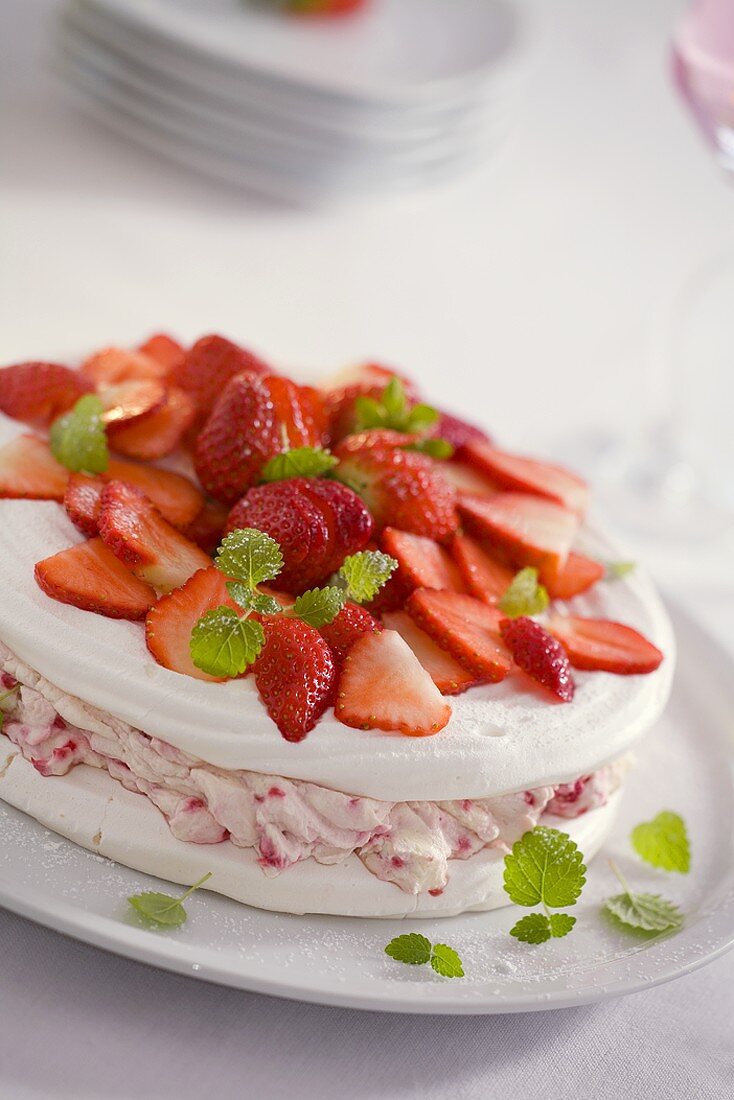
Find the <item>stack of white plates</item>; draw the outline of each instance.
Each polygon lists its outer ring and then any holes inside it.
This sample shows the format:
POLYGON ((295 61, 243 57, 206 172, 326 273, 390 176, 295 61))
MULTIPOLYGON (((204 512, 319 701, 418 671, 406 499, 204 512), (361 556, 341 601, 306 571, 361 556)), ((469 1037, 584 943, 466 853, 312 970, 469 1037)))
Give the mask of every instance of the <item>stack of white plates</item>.
POLYGON ((373 0, 362 12, 338 19, 307 20, 284 16, 271 4, 232 0, 67 0, 58 26, 57 61, 64 78, 108 123, 159 153, 220 178, 290 200, 324 201, 377 191, 404 189, 452 175, 492 152, 509 125, 508 102, 517 85, 517 67, 512 61, 517 36, 516 9, 506 0, 373 0))

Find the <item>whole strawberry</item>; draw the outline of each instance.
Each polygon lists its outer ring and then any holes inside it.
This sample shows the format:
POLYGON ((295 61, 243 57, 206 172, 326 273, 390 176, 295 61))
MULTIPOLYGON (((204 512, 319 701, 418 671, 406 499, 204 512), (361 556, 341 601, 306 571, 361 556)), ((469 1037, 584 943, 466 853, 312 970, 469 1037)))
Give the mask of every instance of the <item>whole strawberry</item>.
POLYGON ((574 696, 575 684, 572 677, 569 659, 563 646, 537 622, 528 617, 522 616, 514 619, 503 619, 500 624, 500 632, 517 665, 530 676, 564 702, 571 702, 574 696))
POLYGON ((318 630, 297 619, 280 616, 264 617, 265 644, 252 668, 259 693, 267 710, 286 740, 294 742, 303 740, 332 701, 335 687, 336 672, 334 660, 329 646, 318 630))
POLYGON ((383 629, 381 624, 377 622, 366 608, 348 601, 335 618, 329 623, 320 628, 320 632, 329 645, 337 665, 341 666, 349 651, 356 641, 365 633, 376 633, 383 629))
POLYGON ((0 369, 0 411, 13 418, 40 426, 47 426, 56 418, 70 409, 80 397, 92 390, 92 385, 83 375, 60 364, 41 362, 25 362, 0 369))
POLYGON ((270 374, 270 368, 254 354, 219 335, 209 335, 198 339, 182 357, 174 369, 173 380, 177 386, 187 391, 197 402, 201 423, 205 420, 228 381, 234 376, 248 370, 258 375, 270 374))
POLYGON ((377 401, 384 392, 385 387, 393 377, 399 378, 410 401, 417 401, 417 392, 410 381, 387 367, 377 364, 368 363, 359 367, 345 384, 328 391, 323 398, 328 419, 330 438, 335 443, 355 431, 359 422, 357 399, 363 396, 377 401))
POLYGON ((284 450, 319 445, 323 442, 322 426, 315 403, 314 391, 302 389, 288 379, 275 376, 262 376, 246 371, 230 379, 217 401, 196 443, 194 459, 197 473, 203 486, 212 497, 226 504, 232 504, 260 479, 261 472, 267 461, 284 450))

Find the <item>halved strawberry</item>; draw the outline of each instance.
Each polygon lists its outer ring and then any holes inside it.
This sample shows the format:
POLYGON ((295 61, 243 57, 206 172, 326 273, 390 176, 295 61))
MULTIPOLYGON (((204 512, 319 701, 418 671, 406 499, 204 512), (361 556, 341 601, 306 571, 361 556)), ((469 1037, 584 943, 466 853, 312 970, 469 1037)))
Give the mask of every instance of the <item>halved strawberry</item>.
POLYGON ((485 475, 464 462, 453 459, 442 464, 441 469, 444 478, 452 484, 458 492, 488 497, 494 496, 501 490, 498 484, 485 475))
POLYGON ((383 614, 383 623, 386 628, 396 631, 409 646, 423 667, 429 674, 436 686, 443 695, 456 695, 481 682, 478 678, 464 668, 450 653, 438 646, 428 634, 421 630, 406 612, 397 611, 383 614))
POLYGON ((0 498, 12 498, 63 501, 69 472, 54 458, 46 441, 34 435, 24 434, 13 439, 0 448, 0 498))
POLYGON ((462 458, 495 481, 505 490, 526 492, 550 499, 577 513, 583 514, 588 504, 589 492, 587 484, 580 478, 563 467, 500 451, 485 442, 474 440, 467 443, 462 452, 462 458))
POLYGON ((132 574, 103 543, 99 538, 93 538, 35 564, 35 578, 42 590, 55 600, 112 618, 142 620, 156 599, 154 589, 132 574))
POLYGON ((190 648, 191 633, 198 619, 206 612, 221 606, 236 608, 226 588, 226 579, 217 568, 212 566, 197 571, 180 587, 159 598, 147 613, 145 633, 147 646, 157 662, 168 669, 203 680, 214 681, 218 679, 198 669, 191 659, 190 648))
POLYGON ((166 401, 167 391, 165 386, 161 381, 150 378, 132 379, 98 388, 97 393, 104 407, 103 419, 109 436, 113 437, 115 433, 139 423, 149 417, 163 407, 166 401))
POLYGON ((168 334, 162 333, 154 333, 137 349, 142 353, 150 357, 163 367, 169 372, 177 368, 181 363, 185 355, 185 351, 182 345, 168 334))
POLYGON ((169 455, 177 448, 193 423, 197 414, 194 398, 178 387, 172 386, 167 389, 164 403, 160 408, 140 421, 128 427, 116 429, 111 437, 111 444, 119 454, 145 461, 154 461, 169 455))
POLYGON ((514 619, 504 619, 500 625, 501 635, 510 650, 517 665, 528 675, 564 702, 571 702, 575 692, 575 686, 571 673, 569 659, 561 643, 543 628, 541 624, 526 616, 521 616, 514 619))
POLYGON ((204 497, 200 490, 188 477, 175 472, 124 460, 111 458, 106 471, 102 476, 104 480, 123 480, 135 486, 145 493, 165 518, 174 526, 183 530, 200 514, 204 504, 204 497))
POLYGON ((184 356, 173 372, 172 381, 191 395, 197 404, 201 424, 206 419, 231 378, 245 371, 255 375, 263 375, 272 373, 268 365, 257 356, 220 335, 208 335, 197 340, 184 356))
POLYGON ((226 507, 214 501, 206 501, 203 507, 195 517, 186 525, 179 525, 182 532, 193 542, 208 553, 213 554, 223 537, 228 514, 226 507))
POLYGON ((554 616, 548 628, 563 645, 573 666, 585 670, 599 670, 624 675, 649 673, 658 668, 665 655, 646 638, 633 628, 613 621, 575 617, 554 616))
POLYGON ((503 616, 479 600, 467 595, 419 589, 408 599, 407 610, 413 620, 442 648, 448 650, 462 666, 478 678, 485 681, 500 681, 511 671, 512 663, 510 655, 500 636, 499 624, 503 616))
POLYGON ((99 517, 101 505, 101 498, 105 483, 101 477, 91 476, 81 473, 70 473, 67 485, 63 503, 70 520, 88 539, 97 536, 99 531, 99 517))
POLYGON ((70 409, 80 397, 92 389, 88 381, 77 372, 59 364, 43 362, 25 362, 0 369, 0 410, 8 416, 45 428, 56 418, 70 409))
POLYGON ((80 371, 97 386, 102 387, 133 380, 149 379, 163 380, 168 372, 168 367, 160 362, 156 357, 146 353, 143 348, 137 351, 116 347, 107 347, 88 357, 82 364, 80 371))
POLYGON ((210 557, 166 521, 144 493, 123 481, 110 481, 102 492, 99 522, 100 535, 109 549, 139 577, 161 592, 167 592, 179 587, 196 571, 211 564, 210 557))
POLYGON ((321 627, 320 632, 329 645, 337 665, 341 665, 344 659, 356 641, 365 633, 377 633, 383 628, 364 607, 348 601, 332 622, 321 627))
POLYGON ((571 551, 561 572, 557 577, 550 579, 546 586, 551 599, 567 600, 586 591, 605 576, 605 567, 601 563, 571 551))
POLYGON ((533 565, 539 569, 542 583, 552 583, 562 572, 580 521, 575 513, 547 499, 523 493, 503 493, 491 499, 460 495, 459 508, 465 526, 471 534, 487 542, 489 547, 497 550, 519 566, 533 565))
POLYGON ((264 617, 265 645, 252 668, 259 693, 271 717, 286 740, 294 742, 301 741, 314 726, 333 699, 336 676, 334 660, 328 644, 316 629, 297 619, 280 616, 264 617))
POLYGON ((495 604, 502 597, 513 578, 514 574, 512 570, 488 554, 479 543, 467 535, 457 535, 450 547, 451 553, 460 571, 466 588, 472 595, 488 604, 495 604))
POLYGON ((384 550, 398 561, 403 577, 414 588, 420 587, 434 589, 443 589, 460 592, 465 591, 460 572, 448 551, 430 538, 388 527, 383 531, 381 543, 384 550))
POLYGON ((444 700, 431 678, 403 638, 392 629, 375 634, 366 634, 356 642, 346 657, 338 687, 335 715, 344 724, 359 729, 380 729, 389 732, 397 731, 408 736, 426 736, 436 733, 445 727, 451 716, 451 707, 444 700))

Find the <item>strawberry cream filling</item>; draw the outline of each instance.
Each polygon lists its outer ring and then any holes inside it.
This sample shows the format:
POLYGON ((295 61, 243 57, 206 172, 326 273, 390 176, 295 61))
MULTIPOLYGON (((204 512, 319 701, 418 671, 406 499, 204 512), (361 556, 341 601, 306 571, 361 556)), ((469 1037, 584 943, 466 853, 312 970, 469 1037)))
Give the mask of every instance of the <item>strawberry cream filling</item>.
POLYGON ((163 813, 174 836, 189 843, 214 844, 228 839, 241 848, 252 848, 265 874, 275 875, 309 856, 322 864, 335 864, 355 854, 372 874, 410 894, 440 893, 448 881, 450 859, 468 859, 486 846, 505 851, 545 813, 571 819, 605 804, 620 783, 627 766, 624 758, 572 782, 482 799, 394 802, 356 796, 308 782, 242 770, 228 771, 208 764, 61 691, 23 663, 0 642, 0 704, 5 714, 3 732, 43 776, 64 776, 79 763, 102 769, 127 789, 144 795, 163 813))

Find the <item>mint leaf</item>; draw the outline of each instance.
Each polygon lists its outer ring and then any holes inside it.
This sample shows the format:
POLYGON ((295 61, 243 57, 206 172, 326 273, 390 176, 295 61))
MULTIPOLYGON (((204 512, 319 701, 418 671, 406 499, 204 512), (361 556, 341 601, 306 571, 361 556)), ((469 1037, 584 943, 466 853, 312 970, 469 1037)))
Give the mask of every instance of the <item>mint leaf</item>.
POLYGON ((419 433, 424 431, 435 424, 439 417, 439 413, 433 408, 425 404, 418 404, 413 407, 408 414, 404 430, 410 433, 419 433))
POLYGON ((449 978, 456 978, 464 976, 464 972, 462 962, 457 952, 450 947, 444 944, 435 944, 430 959, 430 964, 434 971, 440 975, 449 978))
POLYGON ((319 477, 330 471, 337 463, 337 459, 326 449, 310 447, 303 447, 285 451, 273 457, 267 462, 262 472, 261 477, 264 482, 271 482, 296 477, 319 477))
POLYGON ((536 615, 545 610, 549 603, 549 597, 546 588, 538 582, 538 570, 533 567, 526 567, 517 572, 499 602, 500 609, 510 618, 536 615))
POLYGON ((562 938, 570 932, 576 923, 575 917, 565 913, 552 913, 549 918, 549 923, 551 934, 554 938, 562 938))
POLYGON ((577 846, 568 835, 558 830, 544 826, 538 826, 527 832, 513 845, 512 852, 505 856, 504 889, 514 903, 528 907, 540 904, 553 908, 563 908, 575 904, 585 883, 585 868, 582 855, 577 846))
POLYGON ((533 944, 537 944, 545 942, 551 938, 551 933, 549 919, 544 913, 539 912, 529 914, 520 919, 510 930, 510 934, 522 942, 533 944))
POLYGON ((232 598, 243 610, 256 612, 271 615, 280 613, 283 607, 275 598, 252 589, 240 582, 230 581, 225 583, 227 590, 232 598))
POLYGON ((606 569, 605 579, 610 580, 620 579, 632 573, 636 568, 636 563, 633 561, 610 561, 605 563, 606 569))
POLYGON ((408 451, 413 451, 425 454, 435 459, 444 460, 451 458, 453 456, 455 449, 448 441, 440 438, 425 438, 406 445, 402 449, 408 451))
POLYGON ((283 567, 283 558, 277 542, 264 532, 251 528, 242 528, 231 531, 221 543, 215 558, 215 564, 226 576, 242 582, 251 589, 255 588, 258 584, 275 578, 283 567))
POLYGON ((95 474, 105 472, 108 466, 109 455, 103 417, 104 405, 98 396, 90 394, 81 397, 69 412, 55 420, 50 429, 49 440, 52 453, 59 462, 71 471, 95 474))
POLYGON ((679 814, 669 811, 663 811, 650 821, 636 825, 631 834, 631 843, 636 852, 644 861, 657 868, 684 874, 690 871, 690 847, 685 823, 679 814))
POLYGON ((344 589, 339 587, 325 587, 320 589, 309 590, 297 597, 293 606, 290 610, 293 615, 310 625, 317 628, 332 622, 346 602, 346 593, 344 589))
POLYGON ((389 381, 383 391, 381 398, 382 405, 388 417, 395 419, 402 417, 408 413, 407 400, 402 382, 394 375, 389 381))
POLYGON ((339 571, 339 575, 345 583, 348 598, 358 603, 366 603, 372 600, 398 566, 398 562, 388 555, 379 551, 362 551, 346 557, 339 571))
POLYGON ((424 936, 417 933, 407 933, 394 938, 385 948, 385 953, 395 960, 412 965, 420 965, 429 962, 431 955, 431 942, 424 936))
POLYGON ((213 876, 210 871, 188 889, 181 897, 176 897, 156 892, 146 892, 128 897, 129 904, 142 916, 151 923, 169 927, 177 927, 183 924, 187 919, 187 914, 183 904, 186 899, 213 876))
POLYGON ((439 417, 439 413, 428 405, 422 404, 411 406, 406 396, 403 383, 394 375, 387 384, 378 399, 365 395, 358 396, 354 403, 356 432, 374 429, 389 429, 406 433, 420 433, 435 424, 439 417))
POLYGON ((259 655, 265 640, 262 624, 254 620, 240 618, 236 611, 225 607, 219 607, 205 613, 194 625, 190 641, 190 653, 194 665, 212 676, 231 678, 240 675, 259 655))
POLYGON ((683 923, 683 915, 675 905, 658 895, 644 894, 634 894, 626 892, 605 900, 603 907, 604 912, 628 930, 638 932, 659 932, 679 929, 683 923))

